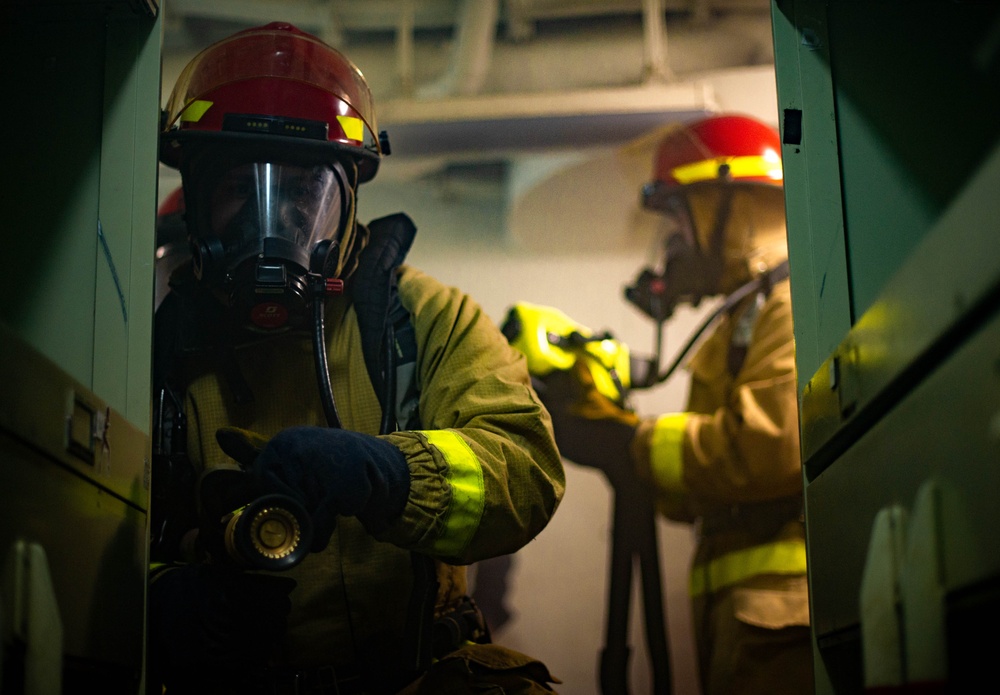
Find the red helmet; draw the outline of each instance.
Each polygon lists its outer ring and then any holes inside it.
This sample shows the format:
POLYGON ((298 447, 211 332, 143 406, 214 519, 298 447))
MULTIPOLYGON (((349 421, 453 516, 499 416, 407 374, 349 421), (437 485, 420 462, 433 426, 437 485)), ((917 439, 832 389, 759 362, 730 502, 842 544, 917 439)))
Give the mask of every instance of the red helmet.
POLYGON ((644 205, 657 208, 654 193, 664 194, 686 185, 720 179, 736 182, 762 183, 781 186, 783 181, 780 137, 775 129, 751 117, 740 115, 714 115, 671 130, 660 142, 654 158, 654 181, 644 187, 644 205))
POLYGON ((358 165, 358 184, 374 177, 382 153, 389 154, 386 136, 377 130, 372 94, 360 70, 340 52, 290 24, 276 22, 237 33, 208 47, 190 61, 179 77, 167 104, 160 158, 167 165, 176 167, 187 143, 227 140, 252 145, 266 140, 291 149, 304 148, 318 154, 325 149, 336 159, 352 158, 358 165))

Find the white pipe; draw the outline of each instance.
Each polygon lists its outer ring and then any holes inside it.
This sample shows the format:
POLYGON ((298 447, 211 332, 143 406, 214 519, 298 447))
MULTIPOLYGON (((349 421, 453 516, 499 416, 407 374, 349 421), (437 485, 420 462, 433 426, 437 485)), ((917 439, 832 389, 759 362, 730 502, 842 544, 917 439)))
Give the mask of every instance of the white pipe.
POLYGON ((413 0, 402 0, 396 28, 396 52, 400 92, 404 97, 412 97, 414 88, 414 40, 413 36, 415 20, 414 5, 413 0))
POLYGON ((457 41, 453 47, 448 70, 442 78, 417 90, 417 98, 439 98, 447 96, 477 94, 481 89, 490 67, 499 12, 499 0, 464 0, 460 12, 457 41))
POLYGON ((667 56, 667 31, 664 16, 664 5, 663 0, 643 0, 644 58, 644 81, 672 81, 674 78, 670 71, 667 56))

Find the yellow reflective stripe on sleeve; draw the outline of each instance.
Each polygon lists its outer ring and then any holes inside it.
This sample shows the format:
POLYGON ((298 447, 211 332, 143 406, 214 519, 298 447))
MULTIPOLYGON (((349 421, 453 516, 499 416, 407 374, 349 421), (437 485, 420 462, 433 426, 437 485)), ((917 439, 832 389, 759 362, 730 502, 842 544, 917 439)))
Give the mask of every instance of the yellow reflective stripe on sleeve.
POLYGON ((346 137, 351 140, 360 141, 364 141, 364 124, 361 119, 349 116, 337 115, 337 120, 343 130, 346 137))
POLYGON ((762 545, 729 553, 703 564, 694 566, 691 571, 689 585, 690 596, 694 597, 732 585, 754 576, 766 574, 806 574, 806 549, 804 540, 789 540, 762 545))
POLYGON ((472 450, 461 436, 450 430, 420 431, 432 446, 441 452, 448 464, 446 478, 451 490, 451 499, 444 516, 444 533, 434 542, 433 550, 442 556, 453 557, 460 555, 469 544, 480 523, 485 508, 485 487, 481 464, 472 450))
POLYGON ((180 116, 180 121, 191 122, 198 122, 204 115, 214 102, 202 100, 197 100, 190 103, 183 111, 180 116))
POLYGON ((676 167, 671 173, 680 184, 687 184, 719 178, 719 168, 723 165, 728 165, 730 173, 734 178, 749 177, 766 177, 779 182, 783 179, 782 167, 778 154, 774 153, 774 157, 754 156, 722 157, 709 159, 676 167))
POLYGON ((670 492, 684 492, 686 487, 683 481, 683 442, 688 413, 671 413, 660 416, 655 423, 650 442, 650 466, 654 482, 659 489, 670 492))

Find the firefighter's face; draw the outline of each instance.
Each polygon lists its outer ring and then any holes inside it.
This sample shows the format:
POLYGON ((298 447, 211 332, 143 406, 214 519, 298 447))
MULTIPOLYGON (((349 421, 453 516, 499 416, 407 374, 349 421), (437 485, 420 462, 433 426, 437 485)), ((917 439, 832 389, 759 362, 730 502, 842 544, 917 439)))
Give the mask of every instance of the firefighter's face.
POLYGON ((210 231, 227 246, 245 244, 253 238, 279 237, 308 249, 320 240, 336 236, 341 222, 342 200, 341 188, 333 169, 324 165, 309 167, 267 162, 241 164, 223 174, 210 194, 210 231))

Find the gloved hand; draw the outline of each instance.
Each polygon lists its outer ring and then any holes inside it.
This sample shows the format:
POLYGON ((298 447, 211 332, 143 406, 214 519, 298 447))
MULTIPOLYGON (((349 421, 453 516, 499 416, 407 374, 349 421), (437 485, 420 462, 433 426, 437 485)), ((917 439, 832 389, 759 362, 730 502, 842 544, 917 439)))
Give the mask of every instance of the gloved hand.
POLYGON ((148 590, 148 677, 157 685, 166 684, 169 692, 190 692, 193 684, 201 688, 212 682, 224 683, 228 688, 236 688, 243 678, 252 679, 266 663, 270 650, 285 631, 291 606, 289 594, 297 583, 291 578, 242 572, 230 566, 207 564, 192 564, 167 569, 154 576, 148 590))
POLYGON ((578 464, 602 470, 615 487, 634 484, 636 478, 629 449, 639 419, 637 415, 618 406, 598 390, 584 358, 579 358, 571 369, 553 372, 541 379, 538 394, 552 418, 555 437, 562 456, 578 464))
POLYGON ((284 429, 266 442, 257 435, 235 428, 222 428, 216 433, 217 440, 224 451, 239 462, 258 483, 261 489, 290 495, 302 503, 312 519, 315 533, 312 551, 325 549, 335 528, 337 515, 356 516, 370 533, 375 534, 383 530, 401 514, 408 497, 410 486, 409 468, 404 454, 392 444, 377 437, 341 429, 310 426, 297 426, 284 429))

